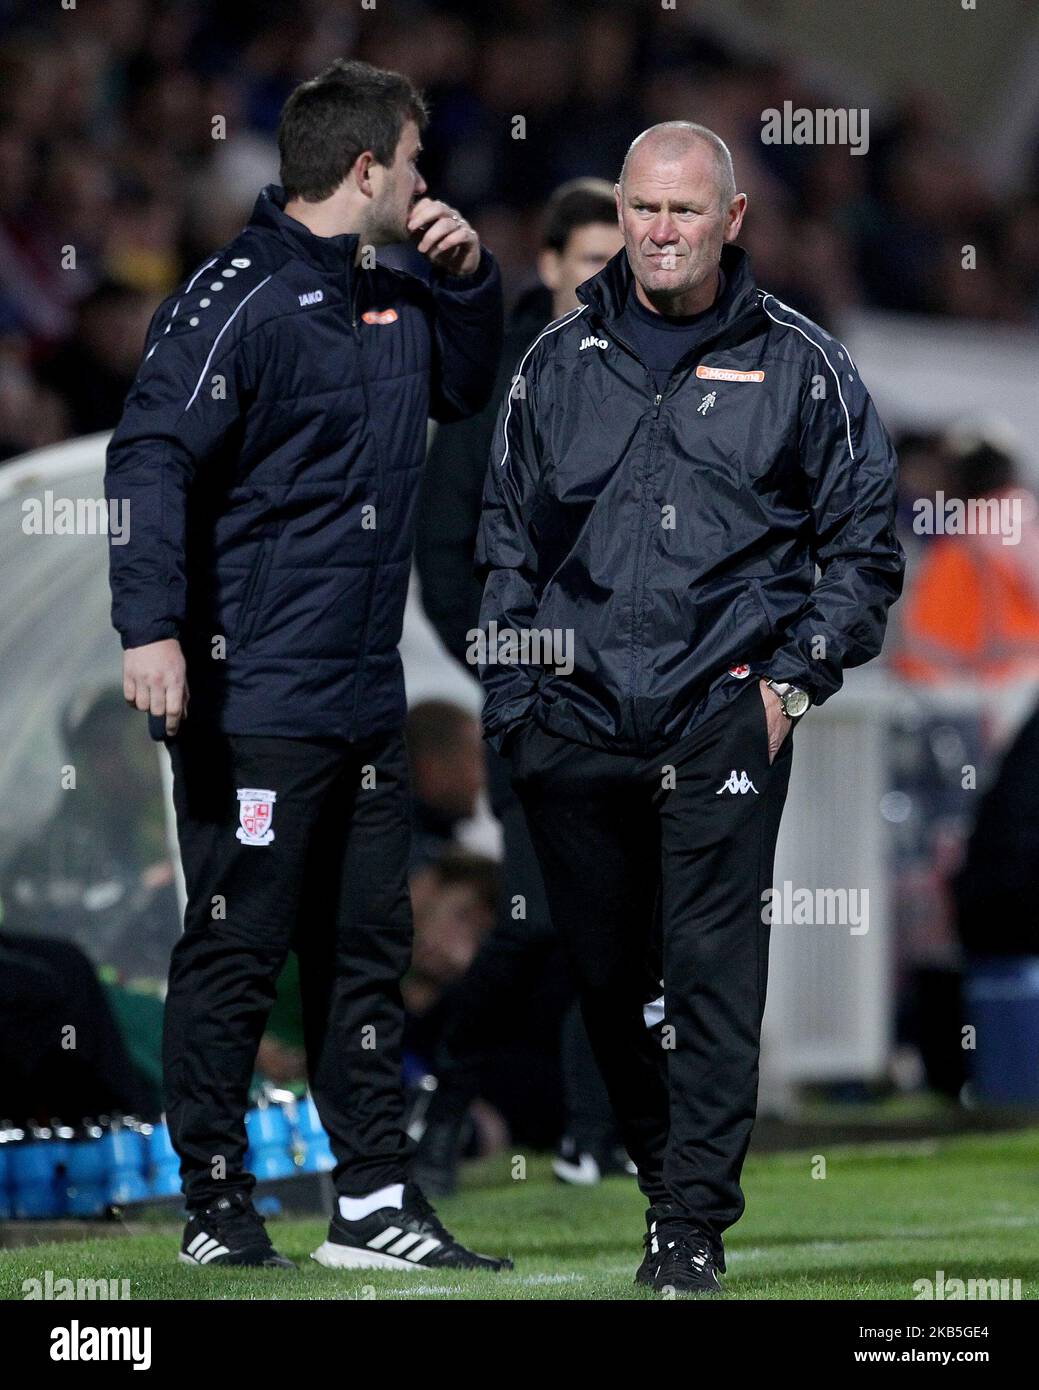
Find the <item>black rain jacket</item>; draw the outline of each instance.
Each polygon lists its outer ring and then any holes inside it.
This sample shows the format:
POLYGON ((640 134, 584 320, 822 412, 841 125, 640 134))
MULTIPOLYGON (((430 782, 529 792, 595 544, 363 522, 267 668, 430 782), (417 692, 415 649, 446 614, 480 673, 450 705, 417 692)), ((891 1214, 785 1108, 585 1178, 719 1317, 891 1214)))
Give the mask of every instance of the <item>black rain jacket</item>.
POLYGON ((510 729, 529 716, 561 736, 615 750, 649 753, 680 739, 760 673, 800 685, 820 704, 841 686, 843 670, 874 658, 882 646, 887 610, 901 592, 905 558, 895 534, 896 461, 892 445, 846 348, 813 322, 755 285, 745 251, 726 245, 719 328, 679 362, 662 396, 656 394, 646 367, 616 330, 633 279, 624 250, 577 291, 582 306, 547 326, 528 348, 499 413, 487 478, 477 552, 478 573, 486 582, 479 623, 489 638, 482 668, 487 736, 499 748, 510 729), (515 647, 526 631, 572 643, 573 671, 564 673, 546 649, 515 647))

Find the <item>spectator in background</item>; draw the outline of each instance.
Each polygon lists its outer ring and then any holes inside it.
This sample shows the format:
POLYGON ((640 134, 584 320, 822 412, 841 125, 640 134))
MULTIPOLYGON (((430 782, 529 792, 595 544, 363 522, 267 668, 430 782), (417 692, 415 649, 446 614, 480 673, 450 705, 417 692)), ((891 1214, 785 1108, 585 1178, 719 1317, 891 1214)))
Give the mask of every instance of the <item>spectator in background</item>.
MULTIPOLYGON (((413 1104, 410 1131, 416 1137, 436 1112, 439 1087, 429 1105, 428 1074, 437 1073, 446 1038, 455 1031, 458 1012, 471 992, 470 967, 490 933, 501 904, 500 867, 488 858, 457 849, 447 850, 436 865, 420 870, 421 891, 413 892, 415 937, 412 966, 402 985, 407 1014, 405 1034, 405 1071, 413 1104)), ((454 1140, 460 1154, 476 1157, 499 1151, 508 1143, 547 1149, 555 1143, 563 1120, 565 1082, 561 1073, 558 1036, 570 994, 562 960, 556 969, 526 980, 523 988, 505 997, 496 992, 484 1023, 480 1048, 470 1056, 469 1084, 454 1140)))
POLYGON ((1039 956, 1039 919, 1034 908, 1039 892, 1039 706, 1033 709, 1003 755, 998 771, 982 800, 961 867, 952 878, 959 936, 967 952, 982 956, 1002 955, 1039 956))
POLYGON ((40 380, 65 402, 72 433, 81 435, 114 428, 120 417, 125 398, 134 379, 140 359, 140 349, 158 301, 155 295, 106 279, 77 306, 77 332, 40 368, 40 380))
MULTIPOLYGON (((455 989, 433 1062, 439 1085, 418 1150, 417 1168, 428 1191, 447 1194, 455 1188, 463 1124, 490 1055, 510 1033, 514 1036, 523 1028, 518 1007, 551 976, 564 982, 564 1012, 550 1028, 556 1066, 562 1049, 566 1092, 564 1131, 553 1167, 561 1180, 587 1183, 626 1164, 618 1156, 614 1118, 575 1003, 564 953, 553 929, 534 852, 504 761, 488 746, 486 752, 490 804, 503 829, 505 890, 496 926, 455 989)), ((512 314, 492 402, 477 417, 439 429, 429 453, 421 501, 416 558, 425 609, 446 648, 470 672, 469 633, 478 627, 480 590, 473 573, 475 543, 496 415, 521 357, 547 324, 577 306, 576 287, 599 271, 623 244, 611 185, 600 179, 579 178, 561 185, 547 202, 537 263, 538 283, 526 291, 512 314)))
POLYGON ((75 1124, 87 1116, 125 1114, 147 1119, 158 1119, 159 1098, 130 1058, 101 984, 88 957, 70 941, 24 936, 0 930, 0 1115, 18 1122, 35 1121, 46 1123, 55 1117, 75 1124))
POLYGON ((975 502, 999 503, 1000 528, 991 529, 992 511, 978 511, 979 520, 986 518, 985 528, 959 535, 938 533, 925 549, 909 585, 893 667, 904 679, 922 683, 996 683, 1039 676, 1039 510, 1034 494, 1020 483, 1012 446, 1002 428, 990 426, 955 428, 942 441, 949 463, 950 498, 935 506, 935 516, 946 526, 944 503, 949 499, 966 505, 968 521, 975 502), (1002 530, 1002 519, 1014 519, 1014 531, 1002 530))
POLYGON ((482 236, 497 246, 507 284, 517 287, 538 249, 540 208, 551 187, 582 172, 612 177, 633 134, 658 120, 687 117, 719 130, 736 155, 757 213, 744 241, 764 284, 830 327, 846 304, 1032 324, 1039 314, 1039 202, 1034 171, 1011 199, 990 194, 936 103, 910 95, 872 124, 870 160, 849 158, 843 147, 762 146, 759 113, 787 98, 812 108, 838 104, 824 75, 810 78, 776 50, 747 47, 701 12, 626 1, 562 7, 503 0, 495 7, 413 0, 404 23, 380 12, 306 3, 287 18, 277 6, 122 0, 80 7, 73 21, 61 7, 8 0, 0 49, 0 335, 5 338, 0 386, 0 458, 79 432, 84 403, 46 387, 53 351, 64 361, 85 347, 75 307, 107 279, 149 294, 165 294, 211 246, 231 240, 248 216, 253 188, 275 180, 274 126, 283 100, 298 80, 343 53, 402 70, 430 90, 436 114, 426 135, 428 177, 449 201, 472 210, 482 236), (978 247, 977 267, 963 275, 960 250, 966 242, 978 247), (62 263, 68 246, 76 250, 75 270, 62 263))
POLYGON ((475 669, 467 654, 470 632, 478 626, 481 591, 472 568, 485 477, 497 412, 520 358, 545 325, 577 306, 576 287, 599 271, 622 246, 611 185, 600 179, 580 178, 559 186, 544 209, 535 283, 529 283, 515 306, 509 322, 494 392, 486 408, 473 418, 439 430, 429 451, 421 496, 416 553, 424 609, 448 651, 471 673, 475 669))
POLYGON ((427 863, 436 863, 454 843, 458 826, 475 815, 478 799, 485 782, 482 738, 478 719, 459 706, 445 700, 428 700, 417 704, 409 710, 405 730, 410 765, 413 804, 412 869, 427 863))

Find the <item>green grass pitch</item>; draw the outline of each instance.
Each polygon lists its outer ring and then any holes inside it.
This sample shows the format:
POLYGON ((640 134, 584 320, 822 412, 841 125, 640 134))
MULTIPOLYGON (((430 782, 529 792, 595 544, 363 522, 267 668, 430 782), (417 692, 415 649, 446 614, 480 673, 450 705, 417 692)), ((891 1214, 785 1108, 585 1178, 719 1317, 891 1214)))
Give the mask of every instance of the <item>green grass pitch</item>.
MULTIPOLYGON (((726 1239, 728 1297, 747 1299, 913 1299, 913 1281, 924 1278, 1020 1279, 1022 1299, 1039 1297, 1039 1129, 1014 1134, 837 1148, 824 1153, 826 1177, 812 1177, 820 1157, 809 1152, 751 1157, 743 1175, 749 1211, 726 1239)), ((393 1299, 618 1300, 656 1297, 632 1284, 641 1253, 644 1205, 632 1181, 617 1178, 584 1190, 555 1183, 544 1158, 529 1159, 524 1180, 514 1180, 504 1159, 470 1167, 461 1194, 438 1205, 442 1216, 461 1238, 479 1251, 511 1254, 517 1268, 503 1275, 328 1271, 308 1259, 325 1234, 320 1220, 272 1219, 268 1228, 281 1251, 299 1262, 299 1272, 195 1269, 176 1263, 179 1228, 128 1223, 132 1235, 99 1235, 86 1241, 0 1250, 0 1298, 23 1299, 22 1280, 52 1278, 129 1279, 132 1299, 393 1299)))

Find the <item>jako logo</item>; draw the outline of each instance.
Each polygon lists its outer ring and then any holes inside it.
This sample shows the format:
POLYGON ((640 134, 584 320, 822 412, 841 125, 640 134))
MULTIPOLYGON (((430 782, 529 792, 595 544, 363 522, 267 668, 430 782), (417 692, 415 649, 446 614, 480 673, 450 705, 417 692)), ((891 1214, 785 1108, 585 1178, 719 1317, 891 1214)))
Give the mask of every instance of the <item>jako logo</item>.
POLYGON ((300 306, 306 306, 322 302, 324 297, 322 290, 316 290, 298 295, 300 306))
POLYGON ((587 336, 582 341, 580 345, 579 352, 591 347, 597 347, 601 349, 606 349, 609 345, 608 341, 594 336, 587 336))

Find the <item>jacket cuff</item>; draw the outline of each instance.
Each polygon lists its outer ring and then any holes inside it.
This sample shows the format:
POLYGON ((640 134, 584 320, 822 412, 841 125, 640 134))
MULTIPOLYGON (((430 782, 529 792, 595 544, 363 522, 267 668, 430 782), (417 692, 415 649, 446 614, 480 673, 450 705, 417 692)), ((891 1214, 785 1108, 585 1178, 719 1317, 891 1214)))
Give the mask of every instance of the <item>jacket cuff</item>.
POLYGON ((162 620, 149 625, 127 629, 120 629, 121 642, 123 650, 140 647, 162 640, 179 639, 179 626, 171 620, 162 620))
POLYGON ((791 684, 809 693, 813 706, 821 704, 842 684, 839 676, 836 682, 819 679, 820 672, 807 666, 801 653, 796 649, 779 649, 773 656, 760 663, 762 679, 791 684))
POLYGON ((441 288, 453 294, 464 294, 471 291, 482 290, 498 273, 497 264, 492 254, 485 246, 481 245, 479 262, 473 273, 468 275, 450 275, 437 271, 433 275, 433 283, 436 288, 441 288))

